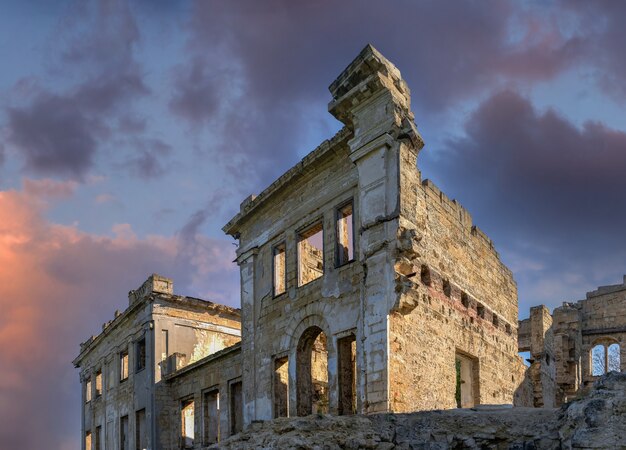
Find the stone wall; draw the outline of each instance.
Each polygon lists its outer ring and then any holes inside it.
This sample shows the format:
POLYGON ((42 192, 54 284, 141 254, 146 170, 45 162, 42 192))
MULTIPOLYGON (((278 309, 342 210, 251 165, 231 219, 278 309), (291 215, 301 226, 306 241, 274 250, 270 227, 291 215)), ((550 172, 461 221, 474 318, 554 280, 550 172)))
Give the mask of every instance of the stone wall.
POLYGON ((419 173, 415 168, 416 153, 408 145, 401 148, 401 212, 395 261, 397 302, 390 316, 390 370, 391 409, 398 412, 457 407, 455 358, 458 354, 473 361, 474 380, 461 382, 471 382, 476 403, 512 403, 515 391, 523 379, 524 366, 517 354, 517 289, 510 270, 501 262, 492 242, 474 225, 468 212, 455 201, 448 198, 430 181, 421 182, 419 173))
POLYGON ((275 360, 288 359, 288 402, 290 415, 296 415, 297 382, 296 367, 299 339, 308 327, 318 327, 327 336, 329 410, 337 412, 337 388, 336 339, 345 333, 356 330, 360 313, 359 283, 362 277, 362 266, 355 261, 339 267, 335 264, 335 228, 336 208, 352 200, 358 210, 358 201, 355 197, 356 171, 348 156, 348 150, 345 144, 347 133, 343 130, 331 142, 323 144, 308 157, 306 170, 296 165, 288 186, 275 192, 271 201, 256 207, 253 221, 243 223, 238 230, 240 237, 239 261, 242 271, 242 293, 243 327, 242 356, 246 363, 243 369, 244 408, 246 420, 271 418, 276 414, 273 390, 276 376, 274 372, 275 360), (298 234, 320 220, 323 226, 323 264, 319 264, 317 259, 303 263, 306 267, 323 265, 325 275, 303 285, 299 284, 298 247, 298 234), (285 243, 286 253, 285 259, 286 287, 285 294, 273 296, 273 266, 272 249, 281 243, 285 243))
MULTIPOLYGON (((329 412, 338 413, 343 384, 350 383, 352 364, 344 364, 349 374, 339 373, 338 340, 353 334, 356 341, 356 412, 402 411, 456 406, 456 355, 468 364, 462 373, 475 379, 476 385, 469 395, 478 403, 512 403, 515 389, 522 381, 523 366, 517 354, 517 293, 511 273, 500 261, 490 240, 472 224, 470 214, 428 182, 422 184, 415 163, 423 142, 415 126, 410 108, 410 92, 397 69, 373 48, 367 46, 330 87, 333 97, 328 110, 347 127, 315 150, 256 197, 252 196, 243 202, 238 213, 223 229, 239 240, 238 258, 242 282, 244 415, 246 423, 275 416, 273 394, 275 361, 288 358, 289 415, 309 411, 308 405, 297 407, 308 367, 299 362, 307 359, 310 348, 301 343, 314 330, 327 336, 329 412), (322 260, 324 271, 321 277, 302 286, 298 281, 297 237, 320 221, 324 227, 322 260), (353 202, 355 260, 338 267, 336 250, 338 237, 337 210, 349 201, 353 202), (273 296, 272 248, 284 244, 286 248, 286 293, 273 296), (431 272, 431 283, 427 287, 419 279, 422 265, 431 272)), ((308 274, 309 263, 299 270, 308 274)))
POLYGON ((620 352, 620 371, 626 371, 626 278, 623 283, 610 286, 604 286, 586 294, 586 299, 575 302, 564 302, 562 306, 555 309, 549 319, 546 317, 549 313, 545 306, 531 308, 531 318, 520 322, 520 351, 530 350, 533 361, 530 371, 535 394, 535 406, 555 404, 559 405, 577 396, 598 378, 593 375, 591 353, 594 346, 618 344, 620 352), (546 383, 545 376, 540 380, 536 373, 553 373, 554 383, 546 383), (534 318, 540 309, 545 320, 534 318), (539 338, 543 333, 547 337, 543 343, 539 338), (543 387, 538 387, 541 380, 543 387))
POLYGON ((623 449, 626 443, 626 374, 612 373, 600 379, 589 394, 559 409, 545 408, 495 408, 483 407, 445 411, 434 411, 405 414, 378 414, 346 417, 312 416, 305 418, 280 419, 269 422, 253 424, 250 429, 221 443, 219 449, 244 450, 262 448, 301 449, 305 448, 390 450, 395 449, 519 449, 555 450, 566 449, 623 449))
POLYGON ((155 390, 163 374, 177 369, 240 341, 239 310, 199 299, 174 295, 172 280, 153 274, 140 288, 129 293, 129 307, 122 313, 116 312, 114 319, 103 324, 102 332, 82 344, 80 353, 73 363, 79 368, 83 395, 82 402, 82 446, 84 450, 86 433, 91 432, 92 443, 96 442, 96 430, 100 430, 100 442, 103 448, 120 448, 122 436, 126 435, 126 448, 131 448, 140 443, 148 448, 159 448, 154 445, 157 437, 155 406, 155 390), (121 378, 121 353, 126 355, 127 378, 121 378), (102 373, 102 395, 96 395, 95 387, 98 373, 102 373), (85 397, 88 381, 91 387, 92 399, 88 402, 85 397), (142 436, 141 442, 136 442, 136 435, 142 436))
POLYGON ((233 411, 231 398, 232 384, 241 381, 242 367, 240 345, 237 344, 202 359, 172 374, 168 375, 158 384, 155 396, 157 408, 157 424, 159 448, 166 449, 180 448, 182 440, 181 433, 181 407, 186 402, 193 402, 194 435, 192 448, 203 448, 230 436, 236 413, 241 415, 241 410, 233 411))

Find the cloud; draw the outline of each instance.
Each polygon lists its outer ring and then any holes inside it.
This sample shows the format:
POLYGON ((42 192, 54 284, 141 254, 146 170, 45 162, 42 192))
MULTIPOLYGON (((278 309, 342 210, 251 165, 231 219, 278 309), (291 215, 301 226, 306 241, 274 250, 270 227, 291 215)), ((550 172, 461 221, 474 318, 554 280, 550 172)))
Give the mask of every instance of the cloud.
POLYGON ((231 263, 235 252, 229 242, 189 234, 187 239, 193 239, 200 244, 192 250, 182 243, 180 237, 155 235, 139 238, 128 224, 115 225, 112 237, 89 234, 72 227, 50 223, 43 217, 46 207, 39 196, 49 198, 51 190, 61 196, 71 189, 49 180, 27 180, 23 191, 0 191, 0 290, 0 360, 12 362, 4 365, 0 385, 0 441, 8 448, 60 448, 79 429, 80 413, 80 390, 76 370, 69 364, 78 351, 78 343, 99 332, 101 323, 112 316, 115 309, 124 309, 127 304, 126 292, 140 285, 150 273, 157 272, 173 278, 176 286, 175 292, 188 294, 238 306, 238 279, 236 266, 231 263), (61 405, 64 414, 57 414, 61 405))
POLYGON ((439 2, 399 2, 393 5, 373 1, 332 3, 332 15, 329 2, 289 2, 277 0, 259 5, 255 2, 195 3, 182 31, 188 33, 187 60, 174 68, 173 91, 169 104, 171 112, 194 127, 201 127, 211 135, 211 154, 229 154, 229 158, 219 162, 228 173, 258 188, 267 184, 314 147, 320 134, 329 136, 340 127, 325 111, 329 95, 325 88, 369 41, 400 66, 412 89, 415 108, 424 115, 442 112, 458 102, 489 90, 507 81, 529 81, 550 79, 574 65, 582 53, 584 45, 579 38, 562 32, 555 19, 557 11, 546 13, 524 9, 515 2, 493 2, 482 8, 471 2, 458 2, 453 9, 439 2))
POLYGON ((164 159, 172 152, 171 146, 160 140, 155 138, 135 138, 129 141, 129 145, 133 150, 132 155, 124 162, 117 167, 129 169, 131 173, 145 180, 156 178, 165 173, 164 159))
POLYGON ((626 30, 623 25, 626 18, 626 3, 607 0, 600 0, 592 4, 578 0, 569 2, 560 0, 558 4, 562 12, 568 11, 573 14, 575 18, 574 25, 577 33, 584 38, 588 49, 585 60, 588 65, 593 69, 596 81, 607 93, 623 103, 626 98, 626 53, 622 43, 626 41, 626 30))
POLYGON ((507 89, 485 100, 469 117, 465 125, 465 135, 448 141, 443 156, 437 163, 435 176, 445 181, 445 190, 460 200, 472 213, 476 222, 494 238, 499 248, 521 269, 515 272, 521 287, 527 286, 520 297, 524 302, 548 302, 554 305, 566 298, 553 298, 554 289, 537 289, 549 279, 558 280, 570 296, 583 296, 582 282, 575 274, 584 279, 588 291, 596 285, 617 282, 626 268, 626 251, 621 244, 626 223, 626 178, 622 175, 626 169, 626 132, 608 128, 598 122, 588 122, 579 128, 562 117, 555 110, 537 111, 528 100, 507 89), (563 282, 569 278, 577 282, 563 282))
POLYGON ((50 179, 23 179, 23 191, 30 197, 59 199, 71 197, 74 193, 77 186, 77 183, 73 181, 58 181, 50 179))
POLYGON ((133 51, 138 39, 138 30, 125 2, 103 1, 97 2, 77 3, 65 19, 60 32, 62 37, 53 41, 61 48, 53 48, 56 64, 60 64, 57 77, 66 80, 79 79, 64 89, 42 86, 35 80, 29 79, 27 90, 23 84, 16 85, 14 92, 18 104, 6 108, 8 141, 23 158, 25 171, 41 175, 70 177, 74 179, 82 179, 94 164, 97 152, 103 147, 103 141, 109 138, 117 115, 127 115, 133 101, 147 94, 149 90, 143 80, 141 69, 134 58, 133 51))

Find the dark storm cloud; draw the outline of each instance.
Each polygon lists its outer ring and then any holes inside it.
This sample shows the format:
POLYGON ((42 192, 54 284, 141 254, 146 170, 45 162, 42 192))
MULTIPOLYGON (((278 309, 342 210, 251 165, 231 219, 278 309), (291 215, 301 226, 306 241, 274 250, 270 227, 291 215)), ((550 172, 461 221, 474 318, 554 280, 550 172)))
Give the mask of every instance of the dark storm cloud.
POLYGON ((61 92, 35 85, 28 103, 6 108, 9 141, 23 158, 26 170, 39 174, 81 178, 92 167, 97 152, 111 132, 110 122, 121 112, 129 107, 132 101, 150 92, 145 84, 139 67, 133 58, 133 48, 138 39, 138 30, 125 2, 104 1, 87 3, 75 3, 63 23, 61 45, 56 51, 63 77, 69 79, 78 78, 83 80, 61 92))
MULTIPOLYGON (((626 268, 626 249, 623 232, 626 227, 626 139, 626 133, 608 128, 598 122, 587 122, 580 129, 551 109, 540 113, 524 98, 512 91, 503 91, 486 100, 470 117, 465 126, 465 137, 449 141, 444 155, 435 165, 435 177, 444 180, 447 193, 459 199, 472 213, 479 226, 483 227, 508 257, 519 280, 527 287, 549 279, 561 281, 561 287, 567 287, 566 274, 579 274, 591 289, 596 281, 604 283, 608 275, 615 283, 626 268)), ((564 295, 569 291, 556 292, 547 289, 537 292, 521 292, 524 302, 540 300, 554 303, 564 299, 552 295, 564 295)), ((585 291, 579 289, 577 296, 585 291)))
POLYGON ((605 89, 610 95, 617 95, 622 102, 626 99, 626 48, 623 44, 626 40, 626 28, 624 24, 626 20, 626 3, 607 0, 602 0, 591 2, 577 1, 561 1, 560 5, 564 11, 573 11, 577 20, 577 30, 580 35, 585 37, 588 48, 588 60, 595 69, 595 76, 601 87, 605 89))
POLYGON ((79 178, 92 166, 100 140, 110 135, 107 117, 131 99, 148 92, 137 74, 128 73, 111 76, 102 76, 84 83, 71 92, 60 95, 44 91, 37 94, 31 103, 23 107, 11 107, 7 109, 9 140, 20 152, 24 159, 26 169, 38 174, 49 175, 58 175, 79 178))
POLYGON ((159 177, 165 173, 165 163, 166 159, 172 152, 172 147, 159 139, 151 138, 135 138, 130 141, 129 146, 133 148, 132 156, 118 166, 120 170, 130 170, 131 174, 138 176, 146 180, 159 177))
MULTIPOLYGON (((261 4, 257 2, 196 2, 187 27, 189 62, 178 66, 170 108, 174 113, 193 124, 211 124, 216 140, 224 143, 213 148, 234 155, 234 163, 227 167, 236 175, 256 179, 260 187, 297 160, 297 153, 313 149, 302 147, 312 120, 319 120, 329 98, 326 87, 367 43, 371 42, 401 68, 412 89, 415 109, 426 114, 438 113, 457 101, 491 88, 503 78, 528 81, 548 79, 573 65, 585 47, 580 39, 563 35, 548 19, 521 10, 516 3, 490 2, 479 8, 472 2, 458 2, 453 9, 440 2, 397 2, 392 4, 377 2, 299 2, 274 1, 261 4)), ((320 120, 318 126, 331 132, 320 120)))
POLYGON ((218 91, 219 87, 224 81, 217 72, 215 66, 201 58, 195 57, 186 64, 176 69, 174 76, 174 90, 169 105, 171 111, 194 124, 199 124, 213 118, 219 106, 219 98, 218 91))

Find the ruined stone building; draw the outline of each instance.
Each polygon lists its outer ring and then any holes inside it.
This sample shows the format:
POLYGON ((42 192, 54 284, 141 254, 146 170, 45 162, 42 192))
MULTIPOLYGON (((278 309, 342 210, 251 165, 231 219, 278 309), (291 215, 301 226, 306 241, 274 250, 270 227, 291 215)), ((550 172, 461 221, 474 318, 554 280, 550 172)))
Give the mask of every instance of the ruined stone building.
POLYGON ((223 229, 238 240, 237 261, 241 270, 242 336, 244 423, 282 416, 327 412, 338 414, 390 411, 399 412, 472 405, 480 403, 512 403, 516 387, 522 382, 524 368, 517 353, 518 293, 510 270, 503 265, 491 241, 472 222, 470 213, 428 181, 423 181, 415 162, 423 143, 415 126, 410 104, 410 91, 397 68, 369 45, 332 83, 329 111, 345 126, 257 196, 243 201, 239 212, 223 229))
MULTIPOLYGON (((203 375, 211 387, 227 392, 235 392, 240 383, 241 363, 237 344, 240 340, 240 310, 199 299, 174 295, 172 280, 153 274, 138 290, 129 292, 129 307, 122 313, 117 313, 112 321, 104 323, 100 334, 89 339, 80 345, 80 353, 73 363, 80 371, 82 390, 82 449, 134 449, 179 448, 181 439, 180 424, 188 431, 195 427, 189 405, 193 405, 194 393, 183 382, 200 362, 208 369, 203 375), (214 364, 225 362, 219 370, 213 369, 214 364), (176 395, 175 401, 170 397, 170 393, 176 395)), ((219 422, 214 428, 230 422, 228 405, 224 405, 215 420, 219 422)), ((207 402, 212 392, 205 392, 207 402)))
POLYGON ((530 366, 527 376, 527 381, 532 388, 532 405, 549 407, 558 406, 572 399, 588 388, 600 376, 610 371, 626 372, 626 275, 624 279, 621 284, 600 287, 596 290, 587 293, 585 299, 574 302, 565 302, 550 314, 549 309, 543 305, 531 308, 530 318, 519 322, 519 352, 530 352, 530 366))
POLYGON ((253 421, 315 413, 345 414, 443 409, 487 404, 538 403, 537 396, 546 393, 557 401, 572 393, 591 376, 585 367, 590 348, 598 343, 611 352, 610 341, 624 339, 624 308, 612 323, 596 304, 618 295, 610 288, 602 289, 584 302, 557 309, 551 317, 544 308, 534 309, 530 320, 520 323, 518 346, 518 298, 512 273, 501 261, 491 240, 473 224, 470 213, 421 176, 416 159, 424 144, 414 124, 410 92, 398 69, 368 45, 331 85, 330 113, 345 125, 257 196, 249 196, 223 230, 238 241, 236 260, 241 272, 241 311, 202 300, 173 295, 171 280, 154 275, 136 292, 130 292, 128 309, 103 327, 102 333, 84 343, 74 363, 80 370, 83 393, 83 450, 203 448, 241 430, 253 421), (529 347, 536 361, 528 374, 518 352, 529 347), (556 380, 558 388, 549 386, 549 380, 556 380))

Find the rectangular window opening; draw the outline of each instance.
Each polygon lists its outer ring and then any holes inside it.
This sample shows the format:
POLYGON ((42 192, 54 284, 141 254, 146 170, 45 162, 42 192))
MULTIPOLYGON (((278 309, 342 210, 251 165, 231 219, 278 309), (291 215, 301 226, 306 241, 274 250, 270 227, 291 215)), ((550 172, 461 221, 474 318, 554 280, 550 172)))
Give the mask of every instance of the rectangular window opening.
POLYGON ((147 441, 146 416, 145 409, 141 409, 136 412, 135 423, 135 448, 138 450, 147 450, 147 441))
POLYGON ((356 413, 356 338, 354 334, 337 340, 338 352, 339 394, 339 406, 338 411, 340 415, 351 415, 356 413))
POLYGON ((274 418, 283 417, 289 417, 289 404, 288 397, 289 397, 288 374, 288 357, 283 357, 281 358, 276 358, 274 362, 274 418))
POLYGON ((92 448, 92 433, 89 431, 87 431, 85 435, 85 449, 87 450, 91 450, 92 448))
POLYGON ((285 243, 281 243, 273 248, 273 287, 274 291, 273 295, 276 296, 283 294, 286 289, 286 248, 285 243))
POLYGON ((242 391, 242 383, 240 381, 230 384, 230 427, 231 435, 241 432, 243 428, 243 414, 242 391))
POLYGON ((298 235, 298 259, 299 287, 320 278, 324 272, 323 239, 323 223, 319 222, 298 235))
POLYGON ((101 426, 97 426, 95 432, 95 442, 94 450, 102 450, 102 445, 101 438, 102 440, 101 433, 101 426))
POLYGON ((87 403, 91 401, 92 399, 92 384, 91 379, 90 379, 86 381, 85 386, 85 402, 87 403))
POLYGON ((103 383, 102 382, 102 370, 100 369, 96 372, 95 381, 95 394, 96 398, 101 396, 102 394, 103 383))
POLYGON ((343 265, 354 260, 354 245, 353 222, 353 206, 351 202, 337 210, 336 233, 337 266, 343 265))
POLYGON ((194 400, 187 400, 182 402, 181 407, 181 426, 182 448, 193 448, 194 444, 195 434, 195 419, 194 400))
POLYGON ((218 443, 220 439, 219 434, 219 417, 220 413, 219 400, 219 390, 213 390, 208 392, 204 393, 203 400, 204 409, 203 413, 204 425, 203 423, 204 435, 204 444, 207 445, 218 443))
POLYGON ((485 309, 483 305, 479 304, 477 304, 477 314, 479 317, 484 319, 485 317, 485 309))
POLYGON ((162 362, 166 361, 168 356, 169 356, 169 347, 168 330, 164 329, 162 330, 161 331, 161 362, 162 362))
POLYGON ((128 416, 122 416, 120 419, 120 450, 130 450, 129 431, 129 423, 128 416))
POLYGON ((129 375, 129 357, 128 350, 123 350, 125 351, 120 352, 120 381, 123 381, 127 379, 129 375))
POLYGON ((144 369, 146 364, 146 342, 145 336, 136 342, 135 349, 135 358, 136 362, 135 365, 136 373, 144 369))
POLYGON ((472 408, 480 403, 478 375, 478 359, 468 355, 457 351, 455 355, 455 366, 456 380, 455 399, 458 408, 472 408))

